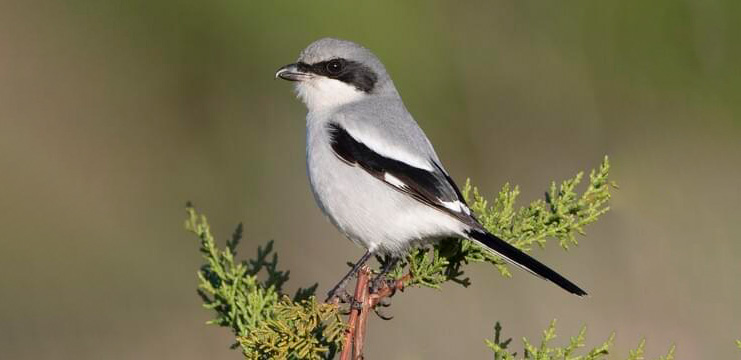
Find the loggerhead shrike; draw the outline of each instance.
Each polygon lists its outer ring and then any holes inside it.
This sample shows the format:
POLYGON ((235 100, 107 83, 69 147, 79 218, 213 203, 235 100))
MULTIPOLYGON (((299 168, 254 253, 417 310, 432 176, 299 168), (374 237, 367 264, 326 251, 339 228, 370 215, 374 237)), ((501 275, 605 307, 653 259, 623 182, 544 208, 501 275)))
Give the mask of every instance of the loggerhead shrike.
POLYGON ((396 260, 415 244, 423 244, 451 237, 459 237, 472 240, 512 263, 559 286, 569 292, 579 296, 587 295, 585 291, 553 270, 484 229, 471 212, 454 181, 444 168, 430 142, 406 108, 388 73, 378 58, 367 49, 353 42, 324 37, 314 42, 301 52, 297 62, 281 67, 274 77, 296 82, 296 94, 307 105, 307 170, 312 192, 319 207, 342 233, 367 251, 354 267, 330 293, 330 298, 338 296, 348 280, 372 254, 385 254, 396 260))

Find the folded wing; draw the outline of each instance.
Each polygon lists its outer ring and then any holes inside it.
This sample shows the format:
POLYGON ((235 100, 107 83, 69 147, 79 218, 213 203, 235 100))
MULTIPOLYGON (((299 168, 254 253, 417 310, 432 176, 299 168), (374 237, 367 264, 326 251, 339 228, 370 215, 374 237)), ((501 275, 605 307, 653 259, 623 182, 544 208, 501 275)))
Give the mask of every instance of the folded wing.
POLYGON ((397 158, 381 154, 360 141, 339 124, 329 122, 328 127, 333 151, 341 159, 352 166, 358 166, 370 174, 391 187, 408 195, 425 204, 453 216, 461 221, 474 227, 478 225, 473 217, 458 188, 450 177, 434 159, 427 159, 427 169, 414 166, 400 159, 407 158, 402 154, 397 158))

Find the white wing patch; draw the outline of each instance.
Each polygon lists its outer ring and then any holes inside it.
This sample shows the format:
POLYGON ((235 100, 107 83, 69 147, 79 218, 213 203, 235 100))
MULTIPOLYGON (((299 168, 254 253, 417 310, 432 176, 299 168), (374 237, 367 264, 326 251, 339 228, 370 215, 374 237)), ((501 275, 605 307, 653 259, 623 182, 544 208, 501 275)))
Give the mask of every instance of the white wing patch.
POLYGON ((390 184, 398 188, 402 189, 407 188, 407 185, 402 181, 396 177, 388 173, 384 173, 384 180, 390 184))
MULTIPOLYGON (((446 208, 453 211, 460 213, 465 213, 466 215, 470 215, 470 210, 465 204, 458 200, 452 201, 444 201, 438 198, 437 200, 446 208)), ((393 175, 389 173, 384 173, 384 181, 398 188, 403 190, 409 188, 404 182, 393 175)))
POLYGON ((468 215, 470 215, 470 211, 468 207, 460 201, 456 200, 457 201, 443 201, 440 199, 438 199, 443 206, 453 211, 458 212, 463 212, 467 214, 468 215))

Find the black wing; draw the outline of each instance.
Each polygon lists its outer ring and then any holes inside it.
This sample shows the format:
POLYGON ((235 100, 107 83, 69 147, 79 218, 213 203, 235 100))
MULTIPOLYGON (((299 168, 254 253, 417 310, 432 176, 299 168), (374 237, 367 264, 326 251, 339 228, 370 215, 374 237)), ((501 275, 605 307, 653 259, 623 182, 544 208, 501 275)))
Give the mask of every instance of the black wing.
POLYGON ((352 137, 344 128, 332 122, 329 126, 332 148, 338 157, 353 166, 357 165, 373 176, 386 183, 393 188, 409 195, 425 204, 448 214, 471 226, 471 230, 465 231, 468 237, 509 261, 539 276, 549 280, 566 290, 579 296, 585 296, 586 292, 550 268, 524 253, 498 237, 489 233, 480 225, 470 212, 458 188, 453 181, 435 161, 430 158, 430 162, 434 167, 433 171, 429 171, 412 166, 400 161, 380 155, 361 142, 352 137), (460 205, 457 211, 452 205, 456 203, 460 205))
POLYGON ((328 126, 332 148, 338 157, 351 165, 358 165, 367 172, 395 189, 403 192, 423 203, 448 214, 474 227, 478 226, 457 186, 452 179, 434 160, 430 159, 430 163, 435 167, 433 171, 418 168, 405 163, 379 154, 354 138, 341 125, 331 122, 328 126))

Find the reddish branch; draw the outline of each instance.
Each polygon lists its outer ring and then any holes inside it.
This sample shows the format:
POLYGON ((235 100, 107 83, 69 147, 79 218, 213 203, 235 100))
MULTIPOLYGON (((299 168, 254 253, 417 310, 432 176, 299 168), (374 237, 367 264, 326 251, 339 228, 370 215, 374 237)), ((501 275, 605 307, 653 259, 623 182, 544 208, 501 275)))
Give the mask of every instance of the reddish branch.
POLYGON ((348 326, 343 343, 343 348, 340 356, 340 360, 359 360, 363 359, 363 350, 367 320, 370 313, 384 298, 392 296, 398 290, 403 290, 403 284, 411 278, 411 274, 408 274, 390 285, 384 283, 378 291, 374 293, 370 293, 370 284, 371 269, 364 265, 358 272, 356 285, 353 298, 354 302, 350 307, 350 313, 348 317, 348 326))
MULTIPOLYGON (((359 317, 357 318, 354 342, 354 353, 353 360, 359 360, 363 358, 363 350, 366 325, 369 312, 372 308, 370 302, 370 289, 367 281, 368 273, 364 271, 366 287, 364 285, 359 296, 361 307, 359 317)), ((355 296, 357 297, 357 292, 355 296)))

